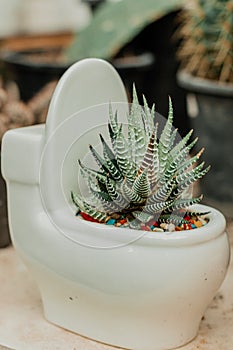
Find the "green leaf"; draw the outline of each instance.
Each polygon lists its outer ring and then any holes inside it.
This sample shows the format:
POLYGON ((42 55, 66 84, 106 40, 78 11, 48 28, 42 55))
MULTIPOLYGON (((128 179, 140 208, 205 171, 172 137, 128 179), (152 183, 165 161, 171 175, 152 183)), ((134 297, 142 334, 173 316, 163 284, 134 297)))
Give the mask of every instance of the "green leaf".
POLYGON ((196 198, 186 199, 179 199, 175 201, 169 206, 168 205, 167 211, 172 212, 177 210, 184 209, 192 205, 200 203, 203 197, 202 195, 196 198))
POLYGON ((66 54, 71 61, 76 61, 83 58, 92 57, 103 58, 108 60, 115 56, 119 51, 148 25, 166 15, 178 9, 180 9, 184 1, 178 0, 126 0, 122 1, 108 1, 99 8, 95 13, 89 25, 75 35, 74 39, 69 48, 66 50, 66 54))
POLYGON ((135 211, 131 213, 133 214, 133 216, 138 220, 143 223, 147 223, 149 221, 153 218, 153 215, 143 212, 139 211, 135 211))
POLYGON ((119 181, 123 179, 123 176, 119 169, 117 165, 117 161, 114 154, 110 148, 105 141, 101 134, 100 133, 100 137, 103 148, 103 155, 110 173, 112 178, 116 181, 119 181))
POLYGON ((106 181, 106 175, 103 173, 89 168, 84 165, 81 161, 82 160, 78 160, 79 166, 80 166, 80 170, 83 176, 86 180, 90 178, 91 180, 95 182, 96 181, 100 181, 101 183, 105 183, 106 181))
POLYGON ((170 97, 169 98, 169 109, 167 121, 162 131, 159 142, 159 156, 160 170, 160 174, 162 175, 166 167, 168 159, 170 142, 171 138, 173 123, 173 110, 172 103, 170 97))
POLYGON ((136 179, 133 184, 133 188, 134 192, 138 194, 141 198, 147 198, 150 192, 150 185, 147 174, 147 169, 146 169, 136 177, 136 179))
POLYGON ((127 184, 127 181, 123 181, 121 187, 121 192, 124 197, 130 202, 134 204, 139 204, 144 203, 145 199, 140 196, 134 189, 132 186, 127 184))
POLYGON ((162 214, 159 218, 158 222, 159 221, 161 223, 172 223, 176 225, 182 224, 186 224, 190 223, 188 221, 183 219, 184 218, 178 215, 172 214, 162 214))
POLYGON ((171 205, 173 201, 167 201, 163 202, 159 202, 151 204, 145 205, 143 209, 146 213, 155 214, 159 212, 161 212, 163 211, 171 205))
POLYGON ((82 198, 73 192, 71 192, 71 197, 73 202, 80 210, 80 211, 84 212, 93 218, 101 222, 106 220, 107 218, 107 214, 103 212, 96 210, 96 208, 92 206, 82 198))
POLYGON ((167 182, 164 183, 162 187, 161 187, 154 193, 150 196, 148 197, 147 204, 152 204, 156 202, 162 202, 166 201, 169 197, 176 184, 175 180, 173 179, 172 179, 167 182))
POLYGON ((116 187, 116 185, 111 179, 107 179, 106 186, 108 193, 112 201, 114 201, 115 205, 117 205, 120 210, 122 210, 128 207, 130 203, 120 192, 116 187))

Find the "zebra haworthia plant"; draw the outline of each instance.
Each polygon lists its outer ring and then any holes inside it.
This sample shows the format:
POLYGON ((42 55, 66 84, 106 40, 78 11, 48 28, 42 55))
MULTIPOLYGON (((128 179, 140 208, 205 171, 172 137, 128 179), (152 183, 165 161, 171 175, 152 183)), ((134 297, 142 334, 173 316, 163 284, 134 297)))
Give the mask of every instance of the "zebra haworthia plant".
POLYGON ((111 141, 110 146, 100 134, 100 139, 103 150, 102 156, 90 145, 90 150, 100 170, 95 170, 88 167, 79 160, 80 171, 87 184, 90 196, 88 199, 71 191, 72 200, 79 212, 84 213, 95 220, 102 223, 106 222, 115 215, 124 215, 127 219, 129 226, 137 229, 154 219, 159 222, 179 224, 186 222, 184 216, 190 206, 201 201, 202 196, 194 198, 187 195, 189 187, 208 172, 209 167, 204 168, 204 162, 198 163, 199 158, 203 152, 203 148, 194 156, 189 158, 189 153, 198 139, 191 141, 192 130, 184 138, 176 142, 177 130, 173 128, 173 111, 171 99, 169 97, 169 111, 167 120, 161 132, 159 132, 158 123, 154 122, 154 106, 150 109, 144 97, 144 109, 140 106, 135 88, 133 88, 133 102, 127 117, 127 131, 124 132, 123 124, 118 121, 117 111, 113 113, 111 104, 109 110, 109 119, 108 128, 111 141))

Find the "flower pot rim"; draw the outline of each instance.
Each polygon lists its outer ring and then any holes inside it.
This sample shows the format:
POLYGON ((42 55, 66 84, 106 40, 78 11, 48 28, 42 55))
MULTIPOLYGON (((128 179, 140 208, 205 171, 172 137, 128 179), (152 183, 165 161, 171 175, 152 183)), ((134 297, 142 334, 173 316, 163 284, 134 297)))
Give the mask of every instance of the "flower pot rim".
MULTIPOLYGON (((12 51, 8 50, 4 51, 0 54, 0 59, 7 64, 13 64, 28 70, 33 68, 39 70, 55 70, 61 69, 65 70, 75 62, 63 60, 59 63, 58 61, 54 62, 36 62, 30 59, 25 60, 25 55, 30 54, 42 54, 48 52, 53 53, 51 52, 58 53, 62 51, 59 49, 53 48, 49 50, 47 49, 27 49, 19 51, 12 51)), ((113 58, 111 62, 116 69, 122 69, 126 70, 133 69, 144 69, 153 65, 155 61, 154 54, 148 51, 144 51, 146 52, 135 53, 128 57, 121 57, 113 58)))
POLYGON ((211 95, 219 95, 225 97, 233 97, 233 83, 219 82, 219 81, 202 78, 193 75, 189 73, 184 69, 180 69, 177 73, 177 80, 179 84, 181 87, 186 89, 191 92, 204 93, 202 94, 211 95))
POLYGON ((77 230, 77 225, 72 227, 74 220, 66 216, 66 222, 64 225, 64 218, 59 212, 60 223, 55 219, 54 221, 55 225, 61 233, 74 231, 74 235, 70 235, 70 233, 64 234, 67 239, 69 239, 75 243, 91 248, 101 248, 105 249, 118 248, 132 244, 139 246, 165 246, 176 247, 198 245, 216 238, 225 233, 226 223, 224 215, 218 210, 207 205, 197 204, 188 209, 200 212, 210 212, 208 215, 209 221, 206 225, 192 230, 188 230, 168 232, 154 232, 124 228, 87 221, 79 218, 75 218, 78 222, 78 228, 77 230), (82 237, 87 237, 88 243, 82 244, 82 237), (77 237, 77 231, 78 229, 79 234, 77 237))
MULTIPOLYGON (((27 69, 31 69, 33 68, 39 70, 51 69, 55 70, 60 69, 67 69, 71 64, 72 63, 60 62, 53 63, 43 62, 36 62, 32 60, 27 59, 26 61, 25 59, 25 55, 30 54, 34 54, 38 53, 39 54, 48 52, 48 50, 44 49, 26 49, 24 50, 16 51, 6 50, 1 53, 0 58, 4 63, 9 64, 16 65, 22 68, 27 69)), ((49 52, 55 52, 53 53, 59 52, 59 50, 52 48, 54 49, 49 50, 49 52)))

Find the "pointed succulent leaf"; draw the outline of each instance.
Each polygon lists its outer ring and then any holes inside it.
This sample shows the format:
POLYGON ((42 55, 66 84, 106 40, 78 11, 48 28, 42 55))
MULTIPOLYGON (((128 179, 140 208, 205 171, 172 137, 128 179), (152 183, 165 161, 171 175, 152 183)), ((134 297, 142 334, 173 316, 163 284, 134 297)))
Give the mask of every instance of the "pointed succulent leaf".
POLYGON ((113 152, 110 147, 109 147, 107 143, 102 135, 103 134, 98 135, 100 136, 100 138, 103 148, 104 152, 103 153, 107 160, 108 159, 109 159, 113 161, 115 160, 115 156, 113 152))
MULTIPOLYGON (((103 172, 105 172, 106 176, 110 176, 116 181, 121 179, 122 178, 122 174, 120 173, 118 168, 116 167, 112 161, 108 159, 106 160, 102 158, 94 148, 90 145, 89 147, 93 156, 97 163, 100 167, 103 172)), ((106 157, 107 159, 107 155, 105 153, 106 157)))
POLYGON ((186 215, 191 216, 202 217, 210 214, 212 212, 210 211, 204 212, 190 211, 186 211, 186 215))
POLYGON ((144 157, 140 166, 139 173, 143 172, 147 167, 148 170, 148 179, 150 183, 150 187, 152 190, 154 186, 157 182, 159 177, 159 164, 158 153, 157 134, 157 129, 158 125, 156 124, 155 128, 153 128, 153 131, 150 138, 147 148, 145 152, 144 157))
POLYGON ((142 172, 147 168, 148 169, 152 167, 153 165, 153 160, 155 149, 156 140, 155 139, 155 130, 153 130, 153 131, 146 149, 147 150, 143 152, 144 156, 141 163, 139 171, 142 172))
POLYGON ((162 174, 166 166, 168 157, 170 142, 172 130, 173 122, 173 112, 172 103, 170 97, 169 98, 169 109, 167 121, 162 131, 159 142, 159 153, 160 169, 160 173, 162 174))
POLYGON ((136 165, 139 166, 141 163, 145 153, 147 142, 146 144, 145 131, 138 127, 134 129, 135 141, 134 149, 132 149, 132 154, 134 151, 135 155, 135 157, 134 155, 136 165))
POLYGON ((122 191, 121 191, 123 195, 128 201, 133 203, 134 204, 140 204, 144 202, 146 200, 140 196, 133 188, 132 186, 127 183, 127 181, 123 181, 121 187, 122 191))
POLYGON ((91 169, 87 167, 79 160, 78 161, 80 168, 82 174, 85 179, 91 178, 94 182, 96 180, 102 182, 100 183, 105 183, 106 181, 106 175, 103 175, 105 174, 98 171, 91 169))
POLYGON ((84 203, 84 209, 83 211, 94 219, 100 222, 105 222, 108 217, 108 215, 104 212, 99 211, 94 207, 93 207, 89 204, 85 202, 84 203))
POLYGON ((116 199, 118 195, 118 191, 116 189, 116 183, 112 180, 109 178, 107 178, 106 181, 106 188, 109 195, 112 200, 115 200, 116 199))
POLYGON ((141 226, 141 224, 139 220, 135 219, 136 220, 131 220, 129 223, 129 227, 132 229, 138 230, 136 229, 140 230, 141 226))
POLYGON ((117 165, 117 161, 115 158, 114 154, 102 136, 101 134, 100 137, 103 148, 103 155, 110 173, 112 178, 116 181, 119 181, 123 179, 123 176, 119 169, 117 165))
POLYGON ((129 148, 127 143, 124 137, 122 131, 117 137, 115 143, 115 149, 117 164, 123 176, 127 178, 129 181, 133 182, 134 179, 136 174, 135 164, 128 159, 130 159, 129 154, 129 148))
POLYGON ((169 197, 169 198, 174 200, 176 198, 180 197, 188 187, 198 180, 200 179, 205 175, 206 175, 210 168, 210 166, 199 172, 192 171, 192 173, 182 181, 176 184, 176 186, 174 190, 169 197))
POLYGON ((176 184, 174 179, 170 179, 167 183, 166 181, 162 187, 161 187, 154 193, 150 196, 148 197, 147 204, 152 204, 156 202, 165 201, 169 198, 169 196, 174 188, 176 184))
POLYGON ((83 203, 81 199, 77 194, 72 191, 71 192, 71 198, 73 203, 79 210, 80 211, 81 211, 83 207, 83 203))
POLYGON ((189 222, 182 217, 181 216, 170 213, 168 214, 162 214, 159 218, 159 222, 162 223, 168 223, 166 224, 172 223, 176 225, 183 224, 188 224, 189 222))
POLYGON ((173 202, 167 209, 168 211, 172 212, 177 210, 184 209, 192 205, 200 203, 201 199, 202 201, 203 196, 202 195, 196 198, 186 199, 179 199, 173 202))
POLYGON ((98 153, 93 147, 92 145, 89 145, 89 148, 94 158, 101 169, 105 174, 108 174, 108 170, 106 162, 98 153))
POLYGON ((160 180, 160 185, 164 184, 167 181, 173 176, 176 174, 178 168, 182 163, 186 162, 189 152, 193 147, 197 141, 197 138, 190 143, 190 144, 185 147, 177 154, 174 157, 168 164, 165 170, 164 169, 164 173, 160 180))
POLYGON ((151 204, 145 205, 143 209, 146 213, 155 214, 159 212, 161 212, 168 208, 172 203, 174 201, 167 201, 163 202, 159 202, 151 204))
POLYGON ((195 175, 196 174, 200 173, 202 170, 204 166, 205 162, 202 162, 202 163, 188 171, 180 173, 176 176, 176 180, 178 184, 182 182, 183 182, 188 179, 192 179, 195 175))
POLYGON ((150 192, 150 185, 147 174, 147 169, 146 169, 141 173, 139 174, 133 184, 133 188, 134 192, 138 194, 139 196, 143 198, 147 198, 150 192))
POLYGON ((143 152, 145 145, 145 133, 144 126, 142 118, 143 111, 142 108, 139 103, 136 91, 135 85, 133 85, 133 100, 131 106, 130 112, 128 115, 128 138, 130 146, 130 155, 133 163, 137 164, 137 166, 140 162, 140 161, 143 156, 143 152))
POLYGON ((143 212, 139 211, 135 211, 131 213, 133 214, 132 215, 138 220, 143 223, 146 223, 152 219, 153 219, 154 216, 145 212, 141 211, 143 212))
POLYGON ((111 199, 118 208, 118 211, 127 208, 129 205, 129 200, 128 200, 120 193, 116 187, 116 185, 111 179, 107 179, 106 186, 108 193, 111 199))
POLYGON ((103 212, 96 210, 96 208, 92 206, 82 198, 73 192, 71 192, 71 197, 73 202, 79 209, 79 210, 84 212, 90 216, 94 219, 99 221, 101 222, 106 220, 107 218, 107 214, 103 212))
POLYGON ((142 126, 142 108, 139 102, 136 89, 135 84, 133 84, 133 99, 131 107, 130 116, 132 119, 133 117, 133 122, 134 126, 142 126))
POLYGON ((149 136, 154 127, 154 110, 155 106, 153 105, 151 110, 149 107, 147 101, 144 95, 143 94, 143 99, 144 111, 143 118, 145 126, 145 131, 148 136, 149 136))
POLYGON ((185 147, 190 138, 193 133, 193 130, 190 130, 186 135, 185 137, 181 139, 171 151, 172 160, 184 147, 185 147))
POLYGON ((98 191, 95 188, 91 187, 92 192, 94 196, 99 202, 100 207, 98 207, 98 208, 102 207, 105 213, 111 214, 119 210, 119 206, 116 205, 112 200, 110 196, 106 192, 98 191))
POLYGON ((116 110, 114 115, 111 103, 109 105, 109 121, 113 134, 117 134, 119 132, 120 128, 120 126, 118 122, 118 113, 116 110))
POLYGON ((194 164, 199 160, 204 151, 204 148, 202 148, 196 155, 187 159, 182 165, 178 167, 177 171, 180 173, 184 172, 190 168, 194 164))
POLYGON ((154 142, 153 159, 152 168, 149 169, 149 177, 151 172, 153 174, 151 177, 151 187, 152 191, 154 187, 159 181, 160 177, 160 169, 159 156, 159 152, 157 139, 158 135, 158 123, 156 123, 154 130, 154 142))
POLYGON ((174 146, 175 141, 177 136, 178 129, 177 128, 173 130, 171 134, 169 149, 170 150, 172 150, 174 146))

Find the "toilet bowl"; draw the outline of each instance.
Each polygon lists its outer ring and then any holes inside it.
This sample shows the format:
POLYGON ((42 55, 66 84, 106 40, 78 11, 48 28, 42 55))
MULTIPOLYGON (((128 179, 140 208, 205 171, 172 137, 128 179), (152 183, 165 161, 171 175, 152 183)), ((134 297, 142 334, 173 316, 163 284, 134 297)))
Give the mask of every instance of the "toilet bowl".
POLYGON ((103 60, 95 59, 86 59, 75 64, 67 70, 59 82, 50 105, 46 125, 39 125, 7 131, 2 142, 2 172, 7 184, 9 221, 12 240, 15 248, 27 265, 38 285, 43 302, 44 314, 47 320, 61 327, 98 341, 117 346, 135 350, 162 350, 174 348, 186 343, 195 337, 203 314, 223 281, 226 273, 230 255, 224 217, 218 210, 201 205, 197 205, 197 210, 210 210, 210 220, 207 225, 190 232, 157 233, 118 228, 85 221, 75 217, 69 194, 70 190, 76 185, 74 160, 85 156, 84 145, 87 141, 96 143, 95 136, 100 130, 104 132, 108 117, 108 105, 111 100, 113 107, 127 109, 127 97, 121 80, 112 66, 103 60))

